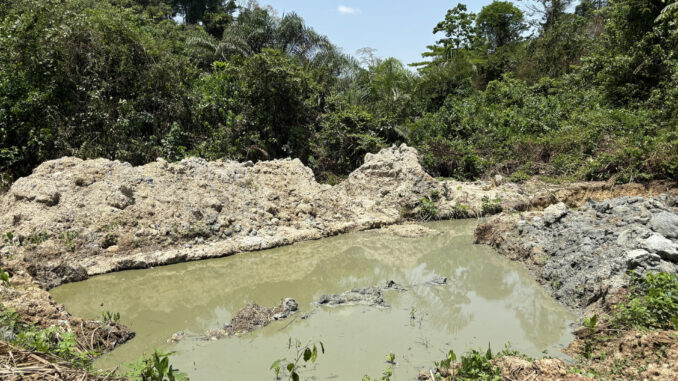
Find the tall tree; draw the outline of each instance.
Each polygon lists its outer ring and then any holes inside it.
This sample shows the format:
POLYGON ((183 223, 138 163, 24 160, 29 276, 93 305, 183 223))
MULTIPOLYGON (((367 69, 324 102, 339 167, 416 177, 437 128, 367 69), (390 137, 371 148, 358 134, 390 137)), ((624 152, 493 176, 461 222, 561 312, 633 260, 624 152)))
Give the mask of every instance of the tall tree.
POLYGON ((448 10, 444 20, 437 24, 433 31, 434 34, 442 32, 447 36, 437 42, 444 47, 452 47, 457 50, 463 47, 467 47, 471 45, 475 36, 474 22, 476 15, 471 12, 467 12, 467 8, 465 4, 460 3, 455 8, 448 10))
POLYGON ((521 39, 521 35, 526 29, 523 12, 512 3, 503 1, 496 1, 482 8, 476 19, 476 25, 479 33, 492 48, 498 48, 519 40, 521 39))

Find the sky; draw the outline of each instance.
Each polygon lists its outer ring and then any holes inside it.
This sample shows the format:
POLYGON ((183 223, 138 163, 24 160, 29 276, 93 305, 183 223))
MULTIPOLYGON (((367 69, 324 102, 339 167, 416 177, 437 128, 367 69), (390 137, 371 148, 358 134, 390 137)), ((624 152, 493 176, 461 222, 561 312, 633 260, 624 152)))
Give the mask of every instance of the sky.
MULTIPOLYGON (((393 57, 398 58, 406 64, 421 61, 421 53, 426 52, 426 47, 441 38, 433 35, 432 30, 438 22, 443 20, 447 10, 455 7, 459 2, 448 0, 423 0, 419 1, 387 0, 259 0, 260 5, 269 5, 276 9, 280 14, 294 11, 305 19, 306 24, 318 32, 329 37, 330 41, 347 53, 355 56, 356 50, 366 47, 376 49, 375 55, 382 58, 393 57)), ((489 4, 493 0, 468 0, 464 2, 470 11, 478 13, 483 6, 489 4)))

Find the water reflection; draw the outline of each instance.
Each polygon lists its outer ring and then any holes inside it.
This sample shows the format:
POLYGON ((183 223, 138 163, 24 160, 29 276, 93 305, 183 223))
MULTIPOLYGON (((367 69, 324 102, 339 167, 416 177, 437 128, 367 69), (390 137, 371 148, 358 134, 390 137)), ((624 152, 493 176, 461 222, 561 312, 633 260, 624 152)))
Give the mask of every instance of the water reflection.
POLYGON ((74 314, 94 318, 103 310, 120 311, 123 321, 138 333, 137 338, 98 361, 99 366, 112 366, 131 360, 156 347, 179 351, 175 360, 197 379, 212 379, 215 375, 229 373, 234 380, 266 379, 270 362, 284 354, 289 337, 322 339, 334 352, 323 359, 315 374, 320 379, 338 374, 341 379, 360 378, 364 372, 378 373, 383 364, 383 354, 389 351, 398 352, 412 375, 418 366, 426 366, 453 345, 457 352, 491 343, 497 348, 509 341, 521 350, 534 355, 570 341, 567 326, 573 317, 545 293, 521 266, 507 261, 487 247, 472 244, 473 221, 454 221, 429 224, 444 234, 418 239, 399 238, 377 232, 363 232, 254 253, 241 254, 227 258, 104 275, 79 283, 65 285, 51 291, 74 314), (207 343, 190 340, 171 346, 164 342, 174 332, 184 330, 200 333, 229 321, 232 314, 251 300, 263 305, 274 305, 287 296, 296 298, 303 312, 313 312, 310 319, 275 324, 243 337, 207 343), (384 299, 393 306, 388 310, 354 307, 312 310, 311 302, 322 294, 342 292, 353 287, 382 284, 391 279, 409 288, 407 293, 387 292, 384 299), (432 286, 423 284, 437 276, 447 276, 448 286, 432 286))

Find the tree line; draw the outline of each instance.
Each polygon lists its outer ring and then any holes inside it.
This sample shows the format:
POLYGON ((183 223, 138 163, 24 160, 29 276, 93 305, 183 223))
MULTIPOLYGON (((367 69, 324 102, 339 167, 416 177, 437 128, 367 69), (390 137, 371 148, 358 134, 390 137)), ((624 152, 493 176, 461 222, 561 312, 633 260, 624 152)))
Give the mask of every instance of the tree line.
POLYGON ((678 180, 678 8, 676 0, 539 0, 517 4, 496 0, 474 15, 462 3, 449 10, 431 30, 441 39, 422 53, 422 61, 409 68, 395 58, 380 58, 369 48, 349 56, 311 28, 295 13, 280 14, 253 1, 244 4, 228 0, 6 0, 0 7, 0 180, 5 186, 44 161, 66 155, 88 158, 103 157, 141 164, 163 157, 174 161, 190 155, 213 159, 256 160, 296 157, 312 168, 320 181, 334 182, 360 165, 365 154, 393 144, 408 143, 421 151, 424 165, 431 175, 468 180, 500 172, 519 182, 535 175, 546 181, 587 180, 645 181, 655 179, 678 180))

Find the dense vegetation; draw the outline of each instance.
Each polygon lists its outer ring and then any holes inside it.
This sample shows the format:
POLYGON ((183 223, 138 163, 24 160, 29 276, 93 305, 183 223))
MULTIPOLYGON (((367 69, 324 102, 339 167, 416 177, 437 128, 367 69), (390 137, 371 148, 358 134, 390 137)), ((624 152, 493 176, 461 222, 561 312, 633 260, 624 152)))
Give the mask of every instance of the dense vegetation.
POLYGON ((511 174, 515 181, 538 175, 545 179, 612 179, 622 181, 678 178, 678 7, 675 0, 581 0, 540 0, 520 6, 497 0, 473 15, 461 3, 444 15, 433 30, 442 38, 424 53, 425 61, 416 65, 418 73, 392 58, 377 58, 369 48, 361 51, 358 59, 346 55, 292 13, 279 16, 269 8, 220 0, 5 0, 0 6, 0 178, 5 186, 43 161, 69 154, 84 158, 103 157, 141 164, 162 156, 174 161, 192 155, 213 159, 259 160, 296 156, 316 171, 319 179, 331 182, 360 165, 364 154, 388 145, 405 142, 418 148, 431 175, 469 179, 495 173, 511 174))

